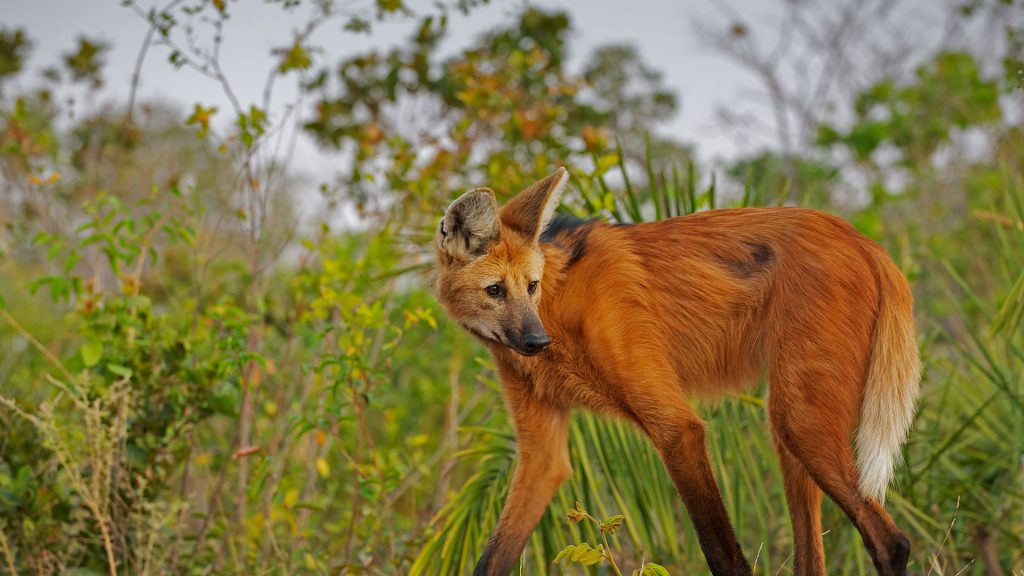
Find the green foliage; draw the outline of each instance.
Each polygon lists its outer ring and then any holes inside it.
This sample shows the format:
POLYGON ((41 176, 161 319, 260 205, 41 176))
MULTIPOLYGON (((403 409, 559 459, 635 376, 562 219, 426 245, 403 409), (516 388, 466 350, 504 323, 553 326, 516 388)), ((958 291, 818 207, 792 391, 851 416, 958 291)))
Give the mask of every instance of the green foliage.
POLYGON ((32 42, 23 29, 10 29, 6 28, 0 29, 0 81, 8 77, 16 75, 21 71, 28 53, 32 47, 32 42))
POLYGON ((266 134, 268 124, 266 112, 260 108, 255 106, 250 106, 249 111, 239 113, 236 123, 238 130, 238 138, 246 148, 252 148, 258 139, 266 134))
POLYGON ((186 125, 197 127, 197 138, 204 139, 208 136, 210 128, 210 124, 212 117, 217 111, 217 107, 204 107, 198 103, 194 105, 192 114, 185 121, 186 125))
MULTIPOLYGON (((642 146, 645 134, 675 111, 675 98, 661 86, 660 75, 644 64, 634 50, 619 46, 596 51, 578 75, 568 69, 566 45, 571 29, 566 13, 525 9, 515 23, 484 34, 476 42, 452 56, 442 57, 440 47, 448 31, 448 18, 423 17, 415 35, 403 46, 385 53, 371 52, 345 60, 334 74, 324 68, 311 83, 317 96, 316 117, 305 126, 322 144, 353 151, 352 168, 344 185, 348 195, 365 216, 376 216, 380 210, 408 209, 413 219, 479 175, 490 181, 507 182, 507 193, 558 167, 606 151, 610 131, 630 139, 630 144, 642 146), (410 97, 436 111, 419 120, 430 130, 410 130, 397 111, 410 97), (410 192, 381 202, 382 189, 410 192)), ((657 140, 657 147, 666 157, 683 158, 688 152, 672 141, 657 140)))
MULTIPOLYGON (((1021 251, 1013 251, 1007 254, 1011 271, 1015 265, 1021 271, 1000 308, 993 318, 991 330, 993 334, 1011 334, 1018 332, 1024 321, 1024 261, 1018 259, 1014 261, 1013 254, 1021 255, 1021 251)), ((1006 197, 1008 202, 1013 208, 1013 216, 997 221, 1001 225, 1010 228, 1009 237, 1018 236, 1024 232, 1024 187, 1019 179, 1009 182, 1006 197)), ((1004 248, 1013 240, 1002 235, 1001 239, 1004 248)))
POLYGON ((729 167, 726 174, 738 182, 743 182, 745 190, 751 195, 758 197, 765 194, 778 194, 780 202, 791 200, 800 205, 810 207, 826 207, 833 204, 833 194, 840 182, 840 169, 826 161, 803 157, 788 158, 771 152, 763 152, 752 157, 739 160, 729 167))
POLYGON ((866 163, 876 162, 872 157, 883 144, 889 144, 899 152, 897 165, 906 168, 925 166, 938 149, 949 142, 954 130, 985 126, 1001 119, 997 81, 984 79, 973 55, 961 52, 940 53, 933 61, 917 69, 914 82, 900 85, 885 79, 859 94, 853 106, 858 120, 845 132, 829 126, 819 128, 818 141, 823 146, 841 145, 849 150, 856 161, 866 163))
POLYGON ((110 49, 103 41, 90 40, 85 37, 79 37, 76 51, 64 53, 63 62, 73 81, 87 83, 94 87, 99 87, 102 83, 101 71, 105 63, 104 54, 110 49))
POLYGON ((302 45, 297 38, 290 48, 276 51, 282 59, 277 70, 282 73, 286 73, 293 70, 306 70, 313 64, 307 48, 302 45))

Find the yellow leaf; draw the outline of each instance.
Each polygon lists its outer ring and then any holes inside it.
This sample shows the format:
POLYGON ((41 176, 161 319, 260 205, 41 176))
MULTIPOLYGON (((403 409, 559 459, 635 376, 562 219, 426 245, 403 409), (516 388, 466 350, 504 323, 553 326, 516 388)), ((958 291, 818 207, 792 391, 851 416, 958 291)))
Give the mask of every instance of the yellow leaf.
POLYGON ((421 311, 421 317, 424 318, 428 325, 433 329, 437 330, 437 322, 432 313, 430 309, 426 309, 421 311))
POLYGON ((595 177, 605 174, 607 171, 620 162, 618 155, 614 153, 609 153, 597 159, 594 174, 595 177))
POLYGON ((298 490, 293 488, 287 491, 284 497, 284 503, 288 508, 292 508, 298 503, 300 494, 298 490))
POLYGON ((324 478, 328 478, 330 474, 330 468, 328 462, 322 457, 317 458, 315 463, 319 474, 324 478))
POLYGON ((31 174, 28 175, 28 180, 31 185, 33 185, 37 186, 42 184, 42 181, 38 176, 31 174))
POLYGON ((591 549, 582 555, 578 560, 579 563, 583 565, 588 566, 595 564, 599 562, 603 559, 603 555, 601 551, 597 549, 591 549))
POLYGON ((248 525, 247 530, 250 536, 257 537, 261 534, 265 521, 265 516, 260 512, 256 512, 253 516, 248 525))
POLYGON ((46 182, 47 184, 51 184, 56 182, 60 180, 62 175, 58 172, 53 172, 48 178, 46 182))

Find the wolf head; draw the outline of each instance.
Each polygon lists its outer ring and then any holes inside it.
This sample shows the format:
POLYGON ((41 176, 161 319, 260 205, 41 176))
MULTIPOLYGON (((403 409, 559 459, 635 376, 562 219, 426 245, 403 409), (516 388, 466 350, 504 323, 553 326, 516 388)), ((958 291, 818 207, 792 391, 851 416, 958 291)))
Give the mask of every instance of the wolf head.
POLYGON ((540 235, 552 217, 568 182, 568 172, 563 167, 518 194, 499 210, 493 191, 487 188, 478 188, 465 193, 450 205, 439 223, 435 236, 435 244, 439 265, 435 286, 439 300, 453 319, 479 338, 508 347, 523 355, 537 355, 547 348, 549 339, 538 315, 544 260, 539 241, 540 235))

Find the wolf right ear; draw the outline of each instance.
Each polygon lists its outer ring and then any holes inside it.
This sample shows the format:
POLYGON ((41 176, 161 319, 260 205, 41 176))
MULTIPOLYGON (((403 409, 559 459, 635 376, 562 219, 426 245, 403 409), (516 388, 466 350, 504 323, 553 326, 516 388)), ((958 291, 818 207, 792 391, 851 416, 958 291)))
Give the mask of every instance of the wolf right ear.
POLYGON ((439 249, 454 259, 465 261, 469 261, 483 255, 491 244, 499 238, 499 228, 496 199, 493 191, 487 188, 477 188, 462 195, 451 204, 440 221, 436 237, 439 249))

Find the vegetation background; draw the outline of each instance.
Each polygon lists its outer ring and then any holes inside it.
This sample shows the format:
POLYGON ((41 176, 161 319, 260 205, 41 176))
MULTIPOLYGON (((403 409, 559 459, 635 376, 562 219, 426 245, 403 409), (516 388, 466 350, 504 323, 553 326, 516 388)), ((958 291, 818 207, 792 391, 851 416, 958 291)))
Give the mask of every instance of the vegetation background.
MULTIPOLYGON (((238 93, 220 57, 227 19, 250 6, 227 0, 122 1, 144 35, 132 88, 112 102, 99 102, 108 44, 82 36, 36 78, 25 71, 34 31, 0 27, 0 574, 463 574, 470 570, 502 503, 516 452, 492 366, 480 345, 445 320, 430 294, 431 233, 442 210, 461 190, 487 182, 505 197, 564 163, 574 176, 563 211, 634 222, 739 204, 802 205, 839 213, 886 247, 913 282, 926 375, 917 420, 888 506, 913 543, 912 574, 1024 574, 1024 1, 952 1, 929 46, 910 46, 889 19, 896 2, 779 0, 780 22, 769 25, 728 9, 690 31, 763 88, 719 114, 721 128, 740 137, 768 126, 771 143, 720 166, 698 162, 698 142, 680 142, 657 130, 678 108, 678 98, 630 45, 602 45, 570 68, 573 21, 562 11, 513 4, 503 24, 458 50, 442 49, 451 14, 479 9, 475 0, 411 9, 401 1, 269 0, 291 34, 276 51, 261 93, 238 93), (148 59, 167 59, 184 75, 196 75, 231 106, 141 101, 137 83, 148 59), (367 35, 396 19, 414 23, 416 33, 398 47, 338 55, 318 48, 315 33, 367 35), (295 144, 302 133, 342 160, 343 177, 326 179, 294 169, 295 144)), ((572 424, 573 478, 562 490, 523 556, 523 574, 627 572, 655 560, 672 574, 707 573, 693 530, 653 451, 631 428, 579 413, 572 424), (583 550, 553 560, 568 545, 583 550)), ((761 391, 704 407, 716 471, 744 548, 760 574, 791 574, 791 538, 779 474, 765 427, 761 391)), ((825 502, 825 540, 832 574, 869 574, 872 565, 845 516, 825 502)))

